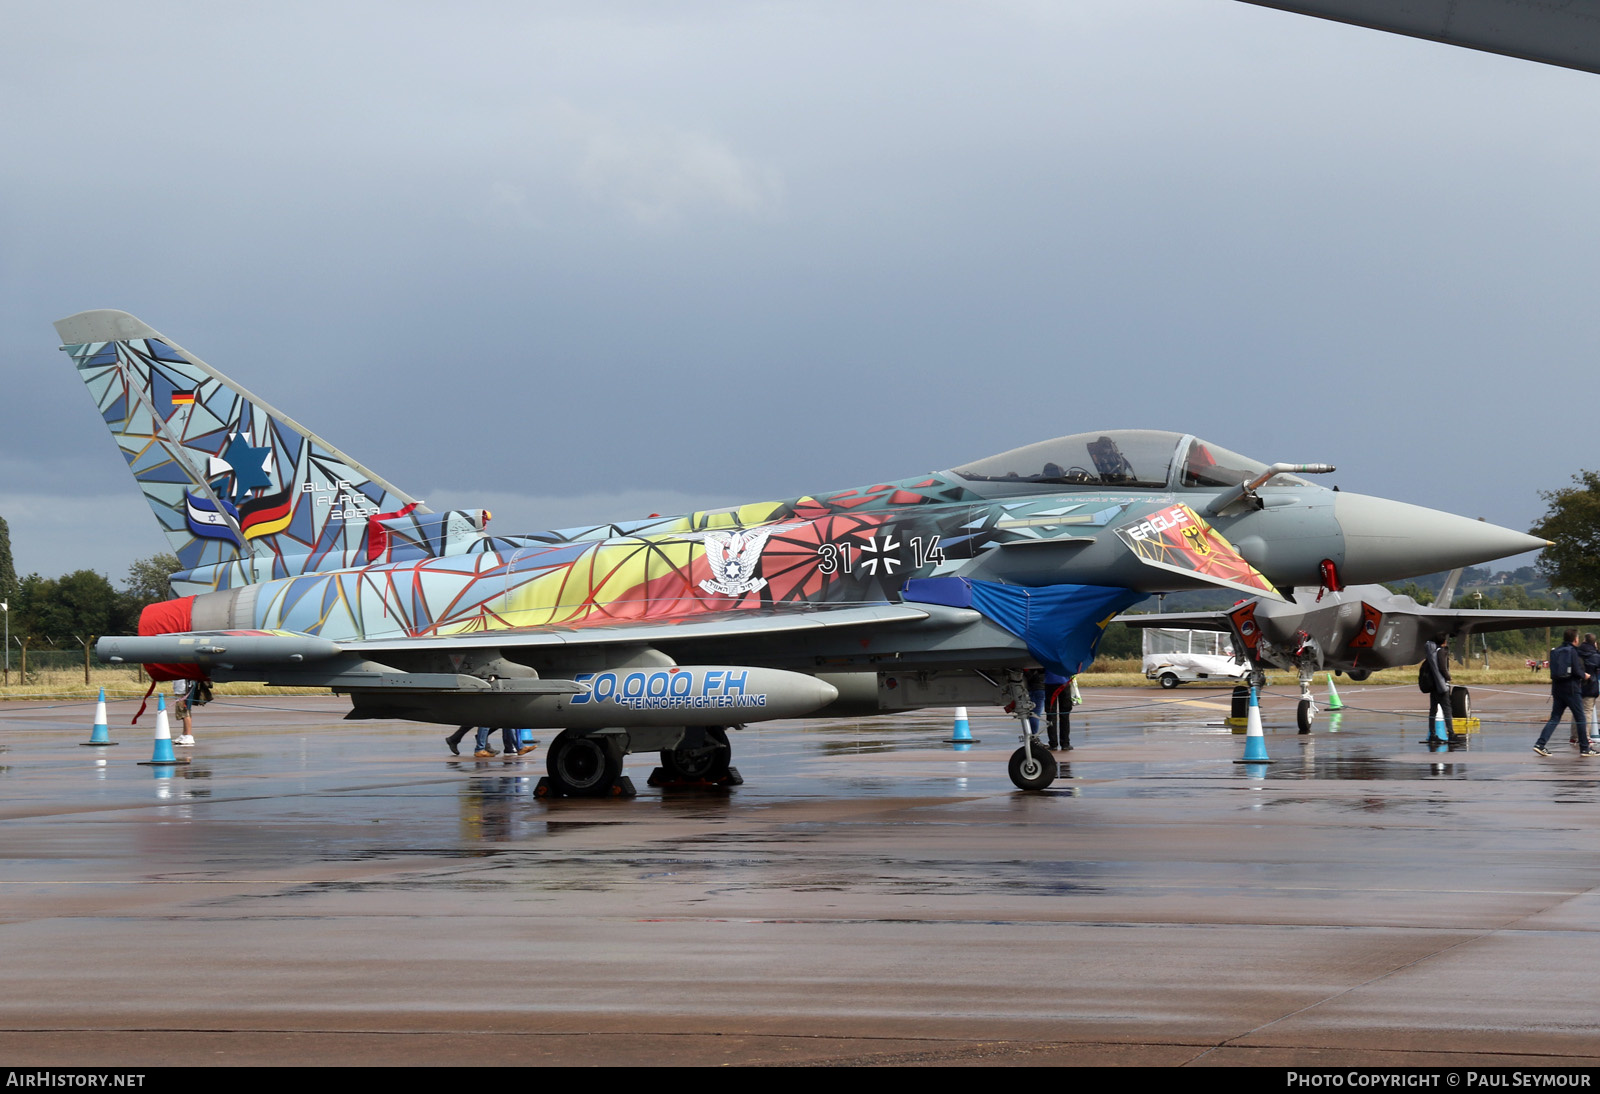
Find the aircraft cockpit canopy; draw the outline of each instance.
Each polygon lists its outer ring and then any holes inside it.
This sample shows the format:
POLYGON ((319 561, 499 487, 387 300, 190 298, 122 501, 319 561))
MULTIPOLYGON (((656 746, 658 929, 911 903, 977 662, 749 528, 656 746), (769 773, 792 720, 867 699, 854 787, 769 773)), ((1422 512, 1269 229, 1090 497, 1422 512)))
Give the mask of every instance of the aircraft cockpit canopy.
MULTIPOLYGON (((1030 445, 955 468, 954 472, 964 479, 977 482, 1153 489, 1185 488, 1194 489, 1233 487, 1267 471, 1267 465, 1190 435, 1158 430, 1114 430, 1105 432, 1076 434, 1030 445)), ((1305 484, 1298 476, 1279 474, 1268 485, 1305 484)))

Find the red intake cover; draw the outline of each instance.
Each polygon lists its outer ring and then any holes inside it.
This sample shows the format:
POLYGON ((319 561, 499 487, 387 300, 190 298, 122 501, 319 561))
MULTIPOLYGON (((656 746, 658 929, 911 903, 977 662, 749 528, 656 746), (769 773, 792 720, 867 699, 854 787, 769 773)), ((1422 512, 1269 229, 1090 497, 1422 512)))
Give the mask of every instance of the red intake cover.
POLYGON ((1256 601, 1249 601, 1229 611, 1229 617, 1251 658, 1255 657, 1261 637, 1261 630, 1255 619, 1256 601))
POLYGON ((1356 649, 1370 649, 1374 647, 1377 633, 1383 617, 1382 613, 1365 602, 1361 604, 1363 616, 1360 628, 1357 633, 1348 644, 1349 648, 1356 649))

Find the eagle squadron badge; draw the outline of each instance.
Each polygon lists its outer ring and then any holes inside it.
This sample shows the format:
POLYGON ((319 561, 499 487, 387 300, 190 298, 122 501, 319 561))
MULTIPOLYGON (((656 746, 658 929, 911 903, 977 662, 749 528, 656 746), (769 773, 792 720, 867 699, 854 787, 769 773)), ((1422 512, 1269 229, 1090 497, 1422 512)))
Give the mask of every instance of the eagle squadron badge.
POLYGON ((771 535, 799 525, 790 524, 730 532, 707 532, 704 537, 706 558, 714 578, 698 582, 707 592, 733 596, 765 588, 768 582, 755 574, 763 548, 771 535))

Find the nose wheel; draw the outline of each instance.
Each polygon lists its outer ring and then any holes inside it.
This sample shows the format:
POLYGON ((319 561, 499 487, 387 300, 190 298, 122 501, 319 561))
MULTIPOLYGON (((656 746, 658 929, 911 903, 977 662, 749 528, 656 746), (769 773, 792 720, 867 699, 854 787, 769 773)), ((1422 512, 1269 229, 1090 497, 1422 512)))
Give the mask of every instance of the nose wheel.
POLYGON ((1310 734, 1318 710, 1311 688, 1314 677, 1313 666, 1302 664, 1298 669, 1300 696, 1297 706, 1297 725, 1299 734, 1310 734))
POLYGON ((1043 748, 1032 749, 1025 747, 1019 749, 1011 756, 1008 767, 1010 778, 1018 788, 1030 791, 1041 791, 1051 786, 1059 774, 1059 766, 1054 756, 1043 748))
POLYGON ((1013 783, 1020 789, 1030 791, 1041 791, 1049 787, 1060 774, 1057 761, 1037 735, 1031 720, 1035 707, 1032 696, 1021 673, 1013 670, 1009 675, 1001 698, 1008 701, 1005 707, 1019 720, 1022 746, 1010 758, 1007 771, 1013 783))

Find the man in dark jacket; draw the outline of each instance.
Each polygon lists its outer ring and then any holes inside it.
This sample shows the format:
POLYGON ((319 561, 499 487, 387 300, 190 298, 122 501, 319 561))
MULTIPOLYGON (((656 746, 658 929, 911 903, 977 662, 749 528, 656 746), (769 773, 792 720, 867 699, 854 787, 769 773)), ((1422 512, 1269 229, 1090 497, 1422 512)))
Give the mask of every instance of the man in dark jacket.
MULTIPOLYGON (((1594 711, 1597 698, 1600 698, 1600 648, 1593 633, 1585 633, 1578 649, 1584 664, 1584 670, 1588 675, 1581 688, 1582 704, 1586 726, 1596 726, 1594 711)), ((1578 744, 1575 732, 1570 739, 1572 744, 1578 744)))
POLYGON ((1574 720, 1581 755, 1587 757, 1600 756, 1591 746, 1587 731, 1585 717, 1581 701, 1582 686, 1592 675, 1585 671, 1582 655, 1577 648, 1577 629, 1569 628, 1564 632, 1562 645, 1551 651, 1550 661, 1552 712, 1534 747, 1534 751, 1541 756, 1549 756, 1546 746, 1550 737, 1561 720, 1564 711, 1570 710, 1574 720))
POLYGON ((1422 670, 1419 675, 1428 680, 1430 697, 1429 726, 1434 726, 1436 717, 1441 717, 1449 737, 1457 737, 1454 732, 1451 702, 1452 681, 1449 666, 1449 651, 1447 641, 1436 642, 1430 640, 1425 643, 1425 653, 1422 670))

